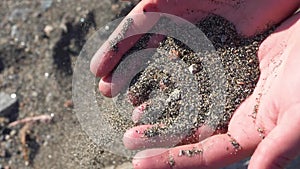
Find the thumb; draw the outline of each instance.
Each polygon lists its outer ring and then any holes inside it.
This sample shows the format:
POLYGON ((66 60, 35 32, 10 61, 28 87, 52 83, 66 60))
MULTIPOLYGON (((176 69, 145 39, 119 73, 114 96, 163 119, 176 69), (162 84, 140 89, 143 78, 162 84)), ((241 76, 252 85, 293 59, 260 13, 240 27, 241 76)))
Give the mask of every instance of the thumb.
POLYGON ((290 162, 298 155, 300 154, 300 132, 299 134, 300 128, 300 103, 288 109, 277 122, 277 125, 258 146, 253 155, 250 161, 249 169, 258 169, 256 168, 265 169, 270 169, 268 168, 276 169, 280 169, 285 167, 290 162))

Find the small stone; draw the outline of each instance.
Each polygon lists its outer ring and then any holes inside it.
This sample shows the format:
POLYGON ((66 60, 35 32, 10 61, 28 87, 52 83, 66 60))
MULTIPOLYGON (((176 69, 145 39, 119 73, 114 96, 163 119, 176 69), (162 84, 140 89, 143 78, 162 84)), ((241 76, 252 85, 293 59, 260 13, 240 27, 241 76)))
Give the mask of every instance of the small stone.
POLYGON ((185 151, 183 150, 179 150, 179 154, 178 155, 179 157, 185 155, 185 151))
POLYGON ((221 41, 222 43, 226 42, 227 38, 227 36, 225 35, 221 35, 221 41))
POLYGON ((43 144, 43 146, 47 146, 48 145, 48 141, 45 141, 43 144))
POLYGON ((193 154, 191 150, 187 150, 185 151, 188 157, 191 157, 193 154))
POLYGON ((76 6, 76 11, 78 11, 78 12, 82 10, 82 9, 79 5, 77 8, 76 6))
POLYGON ((5 138, 6 141, 10 139, 10 135, 6 135, 5 138))
POLYGON ((46 102, 48 102, 52 101, 53 97, 53 94, 52 93, 48 93, 45 99, 46 102))
POLYGON ((13 99, 16 98, 16 94, 14 93, 13 93, 9 96, 13 99))
POLYGON ((117 12, 118 11, 120 6, 118 5, 120 4, 113 4, 111 5, 111 9, 113 12, 117 12))
POLYGON ((18 107, 17 106, 17 101, 16 94, 11 94, 11 96, 7 94, 0 92, 0 117, 12 118, 16 116, 18 107))
POLYGON ((38 95, 39 94, 35 91, 33 91, 32 94, 33 97, 37 97, 38 95))
POLYGON ((73 101, 72 100, 68 100, 64 103, 64 107, 67 108, 73 108, 73 101))
POLYGON ((14 80, 18 78, 17 74, 11 74, 13 75, 9 75, 8 78, 10 80, 14 80))
POLYGON ((10 135, 11 136, 15 136, 17 132, 16 130, 11 130, 10 135))
POLYGON ((51 33, 54 29, 51 25, 46 25, 44 29, 44 33, 49 37, 51 33))
POLYGON ((198 65, 194 64, 193 64, 189 66, 188 69, 190 73, 195 74, 199 72, 200 70, 198 65))
POLYGON ((174 156, 169 156, 169 164, 172 168, 175 164, 175 161, 173 157, 174 156))
POLYGON ((16 38, 17 37, 19 33, 18 26, 17 25, 13 25, 11 28, 11 36, 12 38, 16 38))
POLYGON ((170 50, 169 54, 169 58, 172 60, 177 59, 180 57, 180 54, 178 50, 170 50))
POLYGON ((181 95, 181 94, 179 89, 175 89, 170 95, 170 97, 172 101, 176 101, 180 99, 181 95))
POLYGON ((47 71, 44 75, 45 77, 49 77, 49 73, 47 71))
POLYGON ((20 46, 25 47, 26 45, 27 44, 23 41, 21 41, 20 44, 20 46))
POLYGON ((246 83, 242 81, 237 81, 235 82, 239 85, 244 85, 246 83))
POLYGON ((107 24, 104 28, 107 32, 110 28, 107 24))

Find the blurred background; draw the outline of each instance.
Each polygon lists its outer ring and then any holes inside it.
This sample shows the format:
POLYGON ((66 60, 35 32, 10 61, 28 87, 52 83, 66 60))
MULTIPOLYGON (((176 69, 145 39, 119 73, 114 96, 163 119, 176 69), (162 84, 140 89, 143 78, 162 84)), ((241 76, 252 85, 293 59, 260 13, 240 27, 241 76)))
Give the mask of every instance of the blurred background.
POLYGON ((113 155, 97 146, 86 136, 72 111, 72 74, 76 59, 86 41, 96 30, 115 18, 127 14, 136 2, 123 2, 116 0, 42 0, 3 0, 0 4, 0 127, 0 169, 37 168, 106 168, 130 168, 125 158, 113 155))

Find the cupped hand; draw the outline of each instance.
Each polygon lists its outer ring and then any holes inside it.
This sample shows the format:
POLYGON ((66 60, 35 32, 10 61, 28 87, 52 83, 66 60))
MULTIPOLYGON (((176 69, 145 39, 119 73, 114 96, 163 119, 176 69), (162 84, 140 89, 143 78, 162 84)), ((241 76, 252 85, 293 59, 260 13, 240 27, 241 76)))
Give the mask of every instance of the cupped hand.
MULTIPOLYGON (((127 19, 131 18, 133 22, 127 31, 124 36, 129 35, 136 35, 128 37, 116 44, 117 50, 113 50, 109 41, 105 42, 96 53, 91 62, 90 69, 95 75, 102 78, 99 84, 99 89, 102 94, 108 97, 114 97, 129 80, 124 77, 112 80, 111 72, 118 63, 123 55, 134 45, 142 35, 138 35, 134 32, 146 32, 152 28, 159 19, 158 17, 151 17, 145 13, 150 12, 167 13, 181 17, 193 23, 195 23, 209 14, 214 14, 222 16, 233 23, 236 27, 237 31, 246 36, 250 36, 262 31, 271 25, 279 22, 294 12, 299 7, 299 1, 295 0, 292 1, 280 0, 211 0, 143 0, 135 7, 111 35, 110 39, 115 39, 122 30, 122 28, 127 19)), ((149 46, 153 45, 152 43, 163 38, 160 36, 154 36, 149 42, 149 46)))
MULTIPOLYGON (((170 168, 179 169, 208 168, 210 169, 223 167, 252 155, 248 169, 278 169, 283 168, 293 159, 300 154, 300 87, 300 76, 299 71, 300 59, 299 55, 300 51, 300 13, 293 16, 279 26, 261 45, 258 52, 260 63, 261 75, 253 94, 245 101, 240 106, 233 115, 228 127, 228 132, 221 134, 217 134, 197 143, 184 145, 166 149, 151 149, 140 152, 134 157, 133 164, 135 169, 165 169, 170 168), (183 150, 200 150, 200 152, 190 157, 179 155, 183 150)), ((138 148, 139 145, 130 145, 130 141, 145 140, 133 132, 129 131, 124 138, 127 144, 131 149, 138 148)), ((137 130, 138 127, 133 130, 137 130)))
MULTIPOLYGON (((299 129, 300 117, 299 91, 300 81, 296 66, 300 64, 300 57, 297 58, 300 35, 299 14, 288 20, 269 37, 264 41, 259 50, 260 65, 262 74, 254 93, 236 111, 230 122, 227 133, 212 136, 200 142, 163 150, 159 149, 145 150, 136 155, 133 162, 135 168, 153 169, 158 168, 219 168, 240 160, 253 154, 249 168, 281 168, 297 155, 299 154, 300 144, 300 138, 299 129), (199 149, 201 153, 191 157, 183 156, 179 157, 178 153, 182 150, 190 150, 194 148, 199 149), (170 157, 174 163, 170 166, 170 157)), ((270 25, 280 22, 292 14, 300 5, 300 1, 270 0, 263 1, 259 0, 237 0, 233 1, 223 0, 142 0, 125 19, 133 18, 133 25, 128 29, 127 34, 134 34, 135 29, 147 31, 157 22, 159 18, 139 17, 146 12, 161 12, 176 15, 195 23, 209 14, 220 15, 233 23, 239 33, 248 37, 264 30, 270 25), (141 14, 138 18, 134 18, 135 14, 141 14)), ((99 89, 102 94, 109 97, 114 96, 122 86, 126 83, 128 79, 120 79, 112 82, 111 72, 123 56, 142 35, 137 35, 125 39, 117 44, 118 51, 112 51, 108 41, 97 51, 91 62, 91 71, 97 76, 102 78, 99 84, 99 89)), ((130 138, 139 139, 139 134, 129 136, 133 133, 127 134, 125 142, 130 142, 130 138)), ((111 36, 116 37, 122 28, 122 23, 111 36)), ((134 144, 130 149, 135 149, 134 144)), ((153 37, 159 39, 162 37, 153 37)))

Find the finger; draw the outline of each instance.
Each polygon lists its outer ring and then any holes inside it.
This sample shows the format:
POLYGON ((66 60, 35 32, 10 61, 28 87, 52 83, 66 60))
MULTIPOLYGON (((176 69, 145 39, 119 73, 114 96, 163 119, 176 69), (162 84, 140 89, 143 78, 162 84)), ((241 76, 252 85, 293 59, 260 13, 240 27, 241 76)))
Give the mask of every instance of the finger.
MULTIPOLYGON (((175 144, 178 145, 183 145, 187 144, 194 143, 201 141, 207 138, 212 135, 217 134, 226 133, 226 131, 224 130, 218 129, 216 130, 211 127, 207 125, 202 125, 204 126, 199 127, 192 135, 185 138, 178 143, 175 144)), ((147 103, 144 103, 137 107, 133 110, 132 119, 134 123, 138 123, 141 118, 142 117, 147 106, 147 103)), ((139 145, 142 145, 144 147, 146 146, 141 144, 139 145)), ((149 146, 147 147, 152 147, 153 149, 153 146, 149 146)), ((142 144, 146 144, 148 143, 144 143, 142 144)), ((155 146, 159 146, 161 145, 157 145, 155 146)), ((143 131, 143 129, 140 130, 143 131)), ((151 127, 150 125, 149 127, 151 127)))
POLYGON ((135 53, 125 61, 120 63, 120 64, 114 72, 109 74, 106 76, 102 77, 102 78, 99 83, 99 90, 101 94, 107 97, 115 97, 122 90, 127 87, 129 87, 129 85, 131 81, 137 73, 139 73, 145 66, 145 62, 146 64, 148 59, 144 58, 148 56, 144 50, 143 52, 140 56, 139 53, 135 53))
POLYGON ((279 121, 278 124, 258 146, 250 161, 249 169, 254 169, 258 168, 265 169, 271 168, 278 169, 284 168, 292 160, 298 155, 300 154, 300 133, 299 135, 300 127, 300 104, 292 107, 283 115, 282 120, 279 121))
POLYGON ((90 66, 91 71, 97 76, 102 77, 106 75, 113 70, 113 69, 117 64, 120 60, 123 55, 139 40, 141 36, 145 33, 158 21, 159 17, 158 15, 147 15, 144 11, 146 10, 150 12, 156 12, 157 9, 151 7, 151 5, 147 5, 147 1, 141 1, 124 19, 112 34, 109 38, 100 48, 96 53, 92 59, 90 66))
POLYGON ((125 132, 123 139, 124 144, 127 149, 135 150, 140 149, 151 148, 166 147, 170 147, 178 145, 186 144, 200 141, 212 135, 217 132, 208 126, 202 126, 197 129, 192 135, 188 135, 188 133, 183 133, 182 135, 168 134, 157 134, 157 136, 154 132, 154 136, 149 136, 149 134, 145 134, 145 132, 152 128, 157 126, 151 125, 141 125, 130 129, 125 132))
POLYGON ((172 168, 181 169, 190 168, 188 169, 198 168, 207 168, 211 169, 223 167, 228 165, 232 163, 243 159, 251 154, 253 150, 254 144, 248 145, 246 139, 248 138, 243 138, 236 142, 242 147, 238 149, 237 145, 232 143, 232 137, 226 134, 222 134, 213 136, 199 143, 186 145, 168 149, 147 150, 140 152, 135 156, 133 160, 133 164, 135 169, 146 169, 150 168, 155 169, 167 169, 172 168), (161 152, 159 155, 157 151, 161 152))
POLYGON ((156 136, 158 135, 153 136, 149 136, 145 134, 145 131, 149 130, 149 129, 154 127, 154 125, 139 125, 141 126, 134 127, 126 131, 123 138, 123 142, 126 148, 130 150, 134 150, 141 149, 156 147, 162 147, 173 146, 177 144, 180 140, 176 139, 171 139, 167 137, 161 136, 156 136))
MULTIPOLYGON (((110 75, 106 76, 102 78, 101 79, 99 83, 99 84, 98 88, 100 92, 103 96, 111 98, 117 95, 117 94, 119 94, 112 89, 118 88, 116 89, 121 90, 121 88, 119 84, 117 83, 111 83, 112 81, 112 77, 113 76, 110 75)), ((123 80, 122 78, 120 81, 123 80)))
MULTIPOLYGON (((99 83, 99 90, 104 96, 109 97, 113 97, 117 95, 124 87, 128 87, 130 82, 134 77, 137 73, 138 73, 145 67, 147 62, 151 57, 150 57, 153 53, 154 49, 151 49, 157 47, 159 42, 165 37, 161 35, 153 35, 150 39, 147 45, 147 49, 142 50, 136 52, 132 54, 119 64, 119 65, 113 73, 108 74, 108 75, 103 77, 99 83)), ((109 64, 111 63, 106 63, 109 64)))

